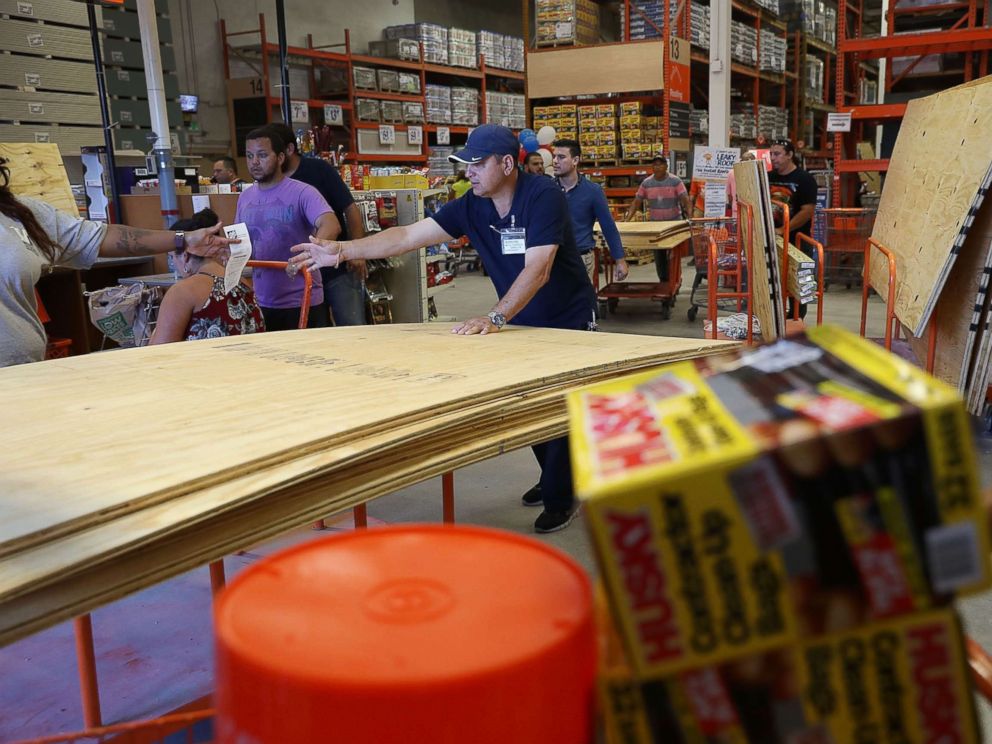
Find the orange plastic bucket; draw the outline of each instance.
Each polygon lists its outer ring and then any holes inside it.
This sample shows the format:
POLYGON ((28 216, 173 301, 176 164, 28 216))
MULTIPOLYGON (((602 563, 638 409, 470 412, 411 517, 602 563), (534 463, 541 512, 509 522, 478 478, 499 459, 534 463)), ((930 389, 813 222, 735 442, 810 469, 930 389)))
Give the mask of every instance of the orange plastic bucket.
POLYGON ((583 570, 570 557, 533 539, 491 529, 439 525, 360 530, 301 545, 262 561, 240 574, 221 595, 215 609, 217 656, 217 733, 219 742, 295 743, 330 742, 364 743, 583 744, 592 740, 596 663, 596 644, 590 584, 583 570))

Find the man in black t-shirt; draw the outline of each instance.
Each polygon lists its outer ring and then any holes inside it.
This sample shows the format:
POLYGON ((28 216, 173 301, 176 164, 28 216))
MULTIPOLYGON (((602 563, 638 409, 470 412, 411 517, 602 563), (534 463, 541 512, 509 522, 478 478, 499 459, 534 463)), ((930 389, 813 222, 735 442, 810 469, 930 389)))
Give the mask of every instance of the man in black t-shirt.
MULTIPOLYGON (((280 135, 287 144, 286 176, 310 185, 318 190, 335 213, 341 226, 340 240, 361 239, 365 235, 363 218, 348 188, 335 167, 320 158, 303 158, 298 154, 295 134, 289 126, 283 123, 273 123, 267 126, 280 135)), ((367 275, 365 260, 355 260, 339 267, 322 269, 320 275, 324 290, 325 302, 336 326, 364 325, 366 321, 364 280, 367 275)))
POLYGON ((787 139, 773 143, 770 149, 770 155, 773 168, 768 177, 772 199, 788 202, 790 217, 790 242, 795 244, 795 236, 800 233, 811 236, 812 224, 818 189, 818 185, 813 177, 794 163, 795 148, 787 139))
MULTIPOLYGON (((808 172, 797 166, 794 160, 795 148, 789 140, 782 140, 772 143, 770 150, 770 157, 773 168, 768 174, 771 199, 787 202, 789 209, 789 242, 804 250, 815 261, 816 257, 805 242, 802 246, 797 244, 797 235, 803 234, 812 238, 812 226, 818 188, 816 181, 808 172)), ((806 317, 806 307, 803 303, 800 307, 800 318, 806 317)), ((793 300, 790 296, 789 305, 789 317, 793 314, 793 300)))

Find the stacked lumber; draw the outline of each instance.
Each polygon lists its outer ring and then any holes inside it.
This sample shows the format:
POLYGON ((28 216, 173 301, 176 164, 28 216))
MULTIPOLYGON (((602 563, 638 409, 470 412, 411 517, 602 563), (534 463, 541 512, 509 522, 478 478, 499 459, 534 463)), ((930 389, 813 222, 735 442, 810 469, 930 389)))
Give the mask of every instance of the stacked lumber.
POLYGON ((782 236, 776 236, 776 242, 780 266, 788 266, 785 272, 786 286, 787 293, 803 304, 815 302, 817 298, 817 289, 816 262, 795 246, 789 243, 788 252, 788 263, 786 264, 783 255, 783 246, 784 242, 782 236))
MULTIPOLYGON (((992 270, 992 204, 985 198, 992 180, 992 142, 987 135, 992 127, 992 78, 986 78, 909 102, 892 154, 871 237, 894 252, 896 264, 895 316, 912 333, 911 344, 919 361, 926 360, 929 332, 937 335, 934 375, 961 390, 973 415, 984 411, 992 343, 989 337, 989 275, 992 270)), ((871 284, 885 300, 888 296, 886 263, 876 252, 872 257, 871 284)))
POLYGON ((452 335, 447 327, 394 325, 287 332, 126 350, 0 370, 0 395, 8 420, 9 442, 0 457, 0 502, 5 518, 0 527, 0 644, 312 520, 478 460, 561 435, 567 430, 564 396, 581 386, 659 364, 719 352, 727 345, 712 341, 515 328, 487 337, 452 335))
POLYGON ((753 262, 753 286, 754 313, 760 323, 762 340, 772 341, 783 335, 785 327, 784 306, 781 295, 781 283, 778 251, 774 249, 776 237, 767 174, 763 161, 746 161, 734 164, 734 172, 738 202, 750 206, 754 220, 753 229, 749 230, 744 223, 744 212, 740 213, 738 229, 742 246, 749 238, 754 242, 750 247, 750 255, 753 262))
MULTIPOLYGON (((632 250, 639 251, 648 250, 652 251, 674 249, 690 238, 690 223, 685 220, 674 220, 672 221, 651 221, 617 222, 616 225, 620 233, 625 250, 632 250)), ((594 234, 601 246, 605 248, 606 244, 598 221, 594 226, 594 234)))

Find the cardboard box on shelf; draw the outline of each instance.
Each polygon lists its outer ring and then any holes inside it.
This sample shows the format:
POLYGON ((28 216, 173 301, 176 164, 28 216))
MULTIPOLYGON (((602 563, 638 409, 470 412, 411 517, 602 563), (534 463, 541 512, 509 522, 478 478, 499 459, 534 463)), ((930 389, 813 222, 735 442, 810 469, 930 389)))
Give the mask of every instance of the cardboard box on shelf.
POLYGON ((413 189, 424 189, 428 188, 428 181, 426 177, 418 173, 403 174, 383 176, 371 176, 367 179, 368 183, 367 189, 374 190, 413 189))

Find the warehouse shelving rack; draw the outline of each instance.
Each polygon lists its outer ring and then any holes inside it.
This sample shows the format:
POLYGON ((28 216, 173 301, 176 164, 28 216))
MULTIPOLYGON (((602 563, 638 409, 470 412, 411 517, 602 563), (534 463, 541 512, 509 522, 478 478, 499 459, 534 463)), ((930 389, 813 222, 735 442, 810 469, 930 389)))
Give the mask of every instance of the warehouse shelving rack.
MULTIPOLYGON (((758 69, 760 63, 750 66, 734 61, 731 66, 733 86, 745 92, 747 103, 752 106, 756 126, 759 105, 772 105, 785 109, 790 100, 790 87, 799 87, 799 74, 787 65, 783 74, 758 69)), ((621 43, 640 43, 630 37, 631 20, 636 17, 641 18, 658 33, 658 39, 664 40, 667 49, 673 36, 691 40, 689 1, 678 3, 674 0, 666 1, 661 24, 652 22, 629 0, 624 0, 624 22, 621 29, 621 43)), ((671 65, 665 64, 663 89, 596 99, 583 97, 577 104, 614 103, 637 101, 656 106, 662 113, 662 148, 667 153, 671 151, 671 116, 673 99, 671 95, 670 75, 671 65)), ((742 0, 732 0, 732 18, 754 27, 758 35, 758 55, 760 61, 760 30, 769 28, 782 38, 787 38, 786 24, 765 9, 742 0)), ((584 172, 597 180, 623 176, 642 179, 651 173, 648 161, 619 161, 615 165, 597 162, 589 163, 584 172)), ((704 74, 709 64, 708 51, 693 43, 690 56, 692 80, 690 97, 695 106, 706 108, 707 88, 704 74)), ((637 185, 619 188, 606 187, 607 196, 612 200, 633 198, 637 185)), ((743 146, 759 144, 767 138, 758 132, 758 138, 731 137, 733 144, 743 146)), ((698 139, 700 133, 690 132, 689 141, 698 139)), ((527 54, 541 54, 544 50, 531 50, 527 54)))
POLYGON ((838 49, 835 80, 837 111, 852 115, 851 132, 834 134, 833 148, 836 158, 834 164, 833 207, 853 206, 857 180, 851 177, 860 172, 885 172, 888 168, 888 158, 857 159, 857 143, 864 140, 869 127, 900 121, 907 107, 904 101, 861 105, 859 98, 861 83, 865 78, 868 61, 906 57, 915 57, 900 73, 894 73, 891 64, 887 64, 879 93, 883 101, 892 93, 900 93, 901 99, 938 91, 988 74, 989 52, 992 48, 992 29, 987 9, 976 0, 907 7, 905 0, 890 0, 887 13, 887 34, 869 37, 864 35, 864 0, 838 0, 838 49), (942 55, 944 60, 957 59, 949 55, 961 55, 961 66, 936 74, 913 75, 920 62, 929 55, 942 55), (941 27, 922 31, 921 26, 941 27))
MULTIPOLYGON (((479 68, 464 68, 425 62, 422 44, 418 61, 379 57, 356 53, 352 48, 350 31, 345 29, 343 42, 316 47, 312 35, 307 34, 307 47, 287 47, 287 60, 290 65, 308 69, 309 86, 305 98, 294 93, 294 100, 305 100, 310 113, 310 124, 323 124, 324 105, 336 105, 341 107, 346 118, 342 130, 348 141, 349 159, 367 162, 426 163, 431 145, 430 138, 435 137, 439 127, 446 127, 453 136, 467 136, 470 126, 421 123, 425 137, 418 153, 372 154, 358 152, 358 131, 365 129, 378 129, 380 123, 393 125, 397 133, 405 133, 410 125, 405 123, 362 121, 358 120, 355 102, 357 97, 422 103, 426 112, 425 85, 433 81, 479 88, 480 113, 479 122, 486 123, 486 93, 515 85, 526 96, 526 73, 488 67, 482 54, 479 68), (353 68, 357 65, 418 73, 420 80, 420 94, 406 94, 358 89, 354 85, 353 68), (322 67, 344 69, 347 79, 347 94, 328 97, 320 96, 317 89, 316 72, 322 67)), ((274 95, 269 73, 272 64, 279 61, 279 45, 267 38, 264 14, 259 14, 257 28, 241 31, 228 31, 223 18, 218 23, 222 44, 225 78, 231 81, 231 61, 234 56, 249 65, 259 76, 257 95, 265 98, 268 121, 279 120, 282 96, 274 95), (233 37, 256 36, 257 42, 244 45, 231 43, 233 37)), ((235 130, 232 113, 232 133, 235 130)))

